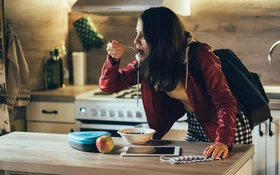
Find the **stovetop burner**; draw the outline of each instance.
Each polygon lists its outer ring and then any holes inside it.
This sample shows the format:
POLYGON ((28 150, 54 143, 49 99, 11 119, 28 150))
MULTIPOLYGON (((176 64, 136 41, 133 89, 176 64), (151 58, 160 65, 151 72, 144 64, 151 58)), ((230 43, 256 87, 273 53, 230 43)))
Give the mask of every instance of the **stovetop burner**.
POLYGON ((112 95, 112 93, 105 92, 101 91, 96 91, 98 92, 94 92, 93 95, 112 95))
MULTIPOLYGON (((131 90, 133 91, 125 92, 122 94, 116 96, 116 98, 137 98, 137 90, 131 90)), ((142 96, 140 92, 139 93, 139 98, 143 97, 142 96)))
MULTIPOLYGON (((92 94, 95 96, 108 96, 113 95, 115 99, 116 98, 120 98, 135 99, 137 98, 137 88, 134 86, 131 87, 118 93, 110 93, 101 91, 97 91, 92 94)), ((140 90, 139 92, 139 98, 141 98, 142 97, 141 92, 140 90)))

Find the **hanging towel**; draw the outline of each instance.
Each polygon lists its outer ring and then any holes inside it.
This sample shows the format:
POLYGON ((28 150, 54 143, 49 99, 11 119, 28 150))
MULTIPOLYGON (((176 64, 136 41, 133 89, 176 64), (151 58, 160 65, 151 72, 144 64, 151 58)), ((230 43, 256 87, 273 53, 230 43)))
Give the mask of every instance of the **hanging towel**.
POLYGON ((28 65, 25 58, 21 44, 16 34, 10 24, 10 28, 9 41, 7 55, 8 66, 7 71, 7 103, 9 112, 11 112, 15 106, 20 107, 26 106, 29 104, 30 98, 29 77, 29 70, 28 65))

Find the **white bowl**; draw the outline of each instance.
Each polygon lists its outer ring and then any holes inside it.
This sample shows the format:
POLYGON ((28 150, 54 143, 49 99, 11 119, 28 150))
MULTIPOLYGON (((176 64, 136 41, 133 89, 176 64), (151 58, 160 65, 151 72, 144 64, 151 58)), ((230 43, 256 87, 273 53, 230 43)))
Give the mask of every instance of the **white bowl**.
POLYGON ((121 129, 118 131, 118 135, 119 133, 123 139, 124 140, 128 143, 131 144, 137 144, 135 145, 145 144, 150 140, 151 140, 153 135, 156 131, 154 129, 146 128, 124 128, 126 129, 121 129))

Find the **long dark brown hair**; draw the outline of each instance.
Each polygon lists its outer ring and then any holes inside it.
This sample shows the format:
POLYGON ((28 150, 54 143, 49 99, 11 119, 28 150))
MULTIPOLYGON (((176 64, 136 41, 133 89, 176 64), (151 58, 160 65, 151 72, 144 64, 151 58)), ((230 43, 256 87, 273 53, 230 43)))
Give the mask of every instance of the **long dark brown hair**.
POLYGON ((165 7, 156 7, 154 8, 150 8, 146 10, 141 14, 140 19, 142 20, 144 37, 150 49, 150 53, 146 59, 141 63, 144 78, 145 77, 150 82, 151 86, 161 91, 170 91, 176 88, 177 83, 185 77, 186 71, 185 56, 185 52, 187 44, 187 39, 191 37, 190 33, 185 31, 183 25, 180 20, 174 12, 169 9, 165 7))

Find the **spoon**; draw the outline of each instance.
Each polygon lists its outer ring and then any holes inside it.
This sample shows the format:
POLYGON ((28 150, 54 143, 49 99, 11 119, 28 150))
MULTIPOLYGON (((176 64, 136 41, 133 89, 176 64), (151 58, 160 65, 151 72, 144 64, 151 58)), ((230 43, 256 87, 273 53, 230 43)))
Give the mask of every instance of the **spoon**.
MULTIPOLYGON (((137 50, 135 48, 131 46, 123 45, 125 48, 129 48, 135 51, 137 50)), ((108 40, 109 47, 112 47, 112 43, 109 41, 108 40)))
POLYGON ((139 100, 139 96, 140 86, 139 88, 140 84, 139 86, 140 82, 140 75, 139 71, 140 73, 139 68, 141 59, 140 58, 140 53, 137 53, 135 56, 135 57, 138 62, 137 78, 137 108, 138 106, 139 100))
MULTIPOLYGON (((135 56, 135 57, 138 62, 137 68, 138 66, 137 75, 137 108, 138 106, 139 102, 139 98, 140 84, 139 86, 140 80, 140 75, 139 68, 141 60, 140 57, 140 53, 137 53, 135 56)), ((127 48, 134 50, 135 52, 136 50, 135 48, 131 46, 123 45, 126 49, 127 48)), ((112 43, 109 41, 108 40, 109 47, 112 47, 112 43)))

